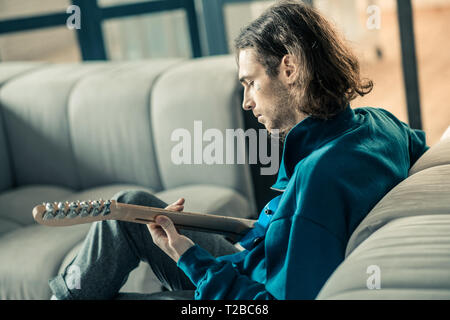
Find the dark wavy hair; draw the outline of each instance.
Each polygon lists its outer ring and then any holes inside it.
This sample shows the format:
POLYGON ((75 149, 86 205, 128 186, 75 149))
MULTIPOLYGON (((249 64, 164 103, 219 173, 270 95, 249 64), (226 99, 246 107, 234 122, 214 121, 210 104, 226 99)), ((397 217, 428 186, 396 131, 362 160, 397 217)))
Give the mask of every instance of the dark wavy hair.
POLYGON ((250 48, 256 49, 257 61, 265 67, 267 75, 273 79, 278 76, 281 59, 287 54, 292 55, 299 69, 294 82, 290 88, 291 95, 300 111, 315 118, 328 119, 341 112, 349 102, 358 96, 363 96, 372 90, 374 84, 370 79, 360 79, 360 68, 358 60, 337 31, 316 9, 300 1, 286 0, 278 2, 264 11, 262 15, 242 29, 234 44, 237 62, 239 65, 239 50, 250 48))

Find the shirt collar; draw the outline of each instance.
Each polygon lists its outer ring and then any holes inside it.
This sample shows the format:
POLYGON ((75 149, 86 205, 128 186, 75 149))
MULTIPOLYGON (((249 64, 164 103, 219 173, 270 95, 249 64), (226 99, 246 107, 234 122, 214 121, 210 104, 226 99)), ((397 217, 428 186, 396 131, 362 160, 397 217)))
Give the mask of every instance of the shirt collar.
POLYGON ((325 120, 309 116, 301 121, 291 128, 286 136, 283 148, 282 159, 278 173, 277 182, 270 188, 275 190, 282 191, 286 188, 288 182, 291 177, 298 162, 299 162, 321 146, 335 138, 355 125, 356 116, 349 103, 346 108, 337 115, 330 119, 325 120))

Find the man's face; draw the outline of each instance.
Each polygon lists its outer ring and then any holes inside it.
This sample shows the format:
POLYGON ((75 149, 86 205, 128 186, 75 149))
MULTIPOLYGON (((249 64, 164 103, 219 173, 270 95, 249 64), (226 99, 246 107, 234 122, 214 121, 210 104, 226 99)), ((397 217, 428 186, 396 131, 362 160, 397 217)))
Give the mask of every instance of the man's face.
POLYGON ((296 124, 300 121, 299 115, 294 106, 287 87, 282 80, 283 75, 281 72, 277 78, 271 78, 266 74, 264 66, 259 63, 256 58, 256 52, 252 49, 241 49, 239 55, 239 79, 244 87, 243 110, 251 110, 260 123, 264 124, 267 130, 272 134, 274 129, 279 129, 280 137, 283 137, 296 124))

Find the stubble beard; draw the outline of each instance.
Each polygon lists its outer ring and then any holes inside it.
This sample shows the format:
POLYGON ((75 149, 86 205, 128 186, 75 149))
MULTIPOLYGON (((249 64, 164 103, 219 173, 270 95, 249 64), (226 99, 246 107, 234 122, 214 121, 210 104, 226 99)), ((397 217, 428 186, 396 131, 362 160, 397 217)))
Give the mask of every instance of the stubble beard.
POLYGON ((283 144, 289 131, 297 124, 296 120, 295 99, 293 99, 288 89, 277 79, 273 80, 272 93, 276 98, 276 100, 274 103, 274 110, 275 110, 273 119, 271 121, 271 130, 268 130, 270 136, 274 138, 278 138, 283 144), (278 129, 278 133, 270 131, 274 129, 278 129))

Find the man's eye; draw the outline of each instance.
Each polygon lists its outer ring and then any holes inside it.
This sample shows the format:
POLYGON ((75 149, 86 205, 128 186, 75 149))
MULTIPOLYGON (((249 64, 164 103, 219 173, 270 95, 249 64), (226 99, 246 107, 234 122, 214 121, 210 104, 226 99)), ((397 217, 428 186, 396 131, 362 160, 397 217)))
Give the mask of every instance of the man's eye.
POLYGON ((250 81, 248 85, 251 86, 255 85, 254 84, 254 81, 250 81))

